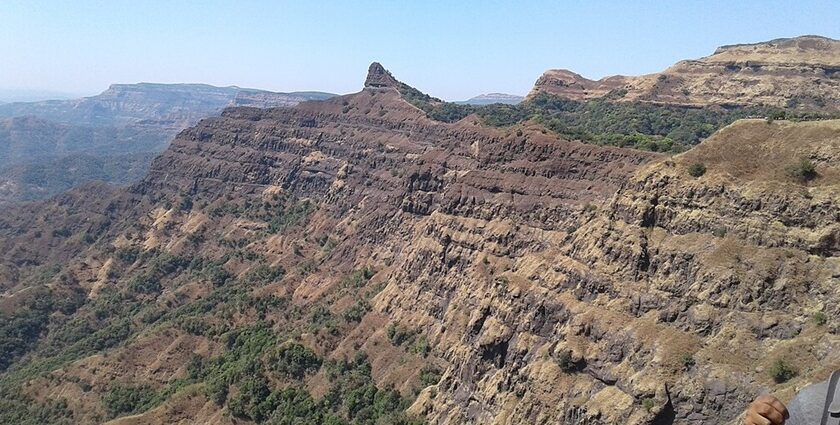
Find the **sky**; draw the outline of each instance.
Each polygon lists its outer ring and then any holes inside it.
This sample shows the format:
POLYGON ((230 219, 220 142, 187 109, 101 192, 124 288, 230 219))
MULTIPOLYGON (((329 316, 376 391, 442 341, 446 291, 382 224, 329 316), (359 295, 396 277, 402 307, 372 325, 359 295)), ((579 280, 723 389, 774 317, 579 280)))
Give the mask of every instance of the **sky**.
POLYGON ((566 68, 592 79, 615 74, 636 75, 657 72, 682 59, 711 55, 717 46, 810 34, 840 39, 840 1, 707 0, 635 1, 433 1, 307 1, 73 0, 0 0, 0 92, 23 91, 91 95, 104 91, 111 83, 180 82, 232 85, 278 91, 316 90, 343 94, 360 90, 369 63, 379 61, 402 81, 445 100, 462 100, 482 93, 499 92, 525 95, 545 69, 566 68))

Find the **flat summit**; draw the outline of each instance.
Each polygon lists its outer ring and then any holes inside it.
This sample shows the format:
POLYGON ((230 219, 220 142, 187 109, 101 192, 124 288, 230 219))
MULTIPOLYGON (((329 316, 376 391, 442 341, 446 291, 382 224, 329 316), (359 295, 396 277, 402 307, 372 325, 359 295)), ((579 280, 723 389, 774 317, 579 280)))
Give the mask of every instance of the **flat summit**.
POLYGON ((840 106, 840 41, 818 36, 802 36, 749 44, 740 44, 720 47, 710 56, 694 60, 684 60, 659 73, 635 77, 621 76, 607 77, 596 81, 588 79, 568 70, 548 70, 538 79, 529 95, 530 99, 541 92, 577 100, 591 99, 609 96, 620 101, 637 101, 691 106, 760 104, 773 106, 836 111, 840 106))

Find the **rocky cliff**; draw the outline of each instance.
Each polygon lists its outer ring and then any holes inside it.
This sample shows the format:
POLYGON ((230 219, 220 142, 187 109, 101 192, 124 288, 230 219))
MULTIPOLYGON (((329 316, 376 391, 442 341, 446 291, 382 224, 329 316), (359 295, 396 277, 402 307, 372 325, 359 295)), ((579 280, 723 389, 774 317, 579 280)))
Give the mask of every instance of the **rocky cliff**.
POLYGON ((684 154, 673 157, 558 139, 536 125, 484 128, 474 116, 451 124, 433 121, 399 94, 399 82, 375 63, 361 93, 279 109, 231 108, 180 133, 142 182, 127 190, 90 188, 19 209, 0 219, 3 287, 0 309, 8 318, 22 315, 41 291, 77 302, 53 307, 47 324, 25 351, 6 356, 12 365, 0 378, 0 389, 15 409, 49 406, 53 421, 95 422, 132 412, 113 423, 247 423, 300 416, 287 392, 301 388, 313 400, 307 410, 329 409, 354 424, 386 416, 359 416, 359 393, 336 399, 335 385, 346 378, 344 360, 365 352, 372 394, 393 391, 410 402, 409 414, 435 424, 602 424, 733 423, 750 398, 765 389, 789 398, 793 390, 839 366, 835 288, 840 278, 838 213, 840 122, 738 121, 684 154), (285 364, 288 343, 324 361, 295 375, 271 365, 285 364), (128 387, 156 396, 140 407, 118 403, 128 387), (780 361, 796 370, 793 378, 776 384, 769 370, 780 361), (279 342, 260 346, 269 334, 279 342), (254 393, 273 403, 251 400, 254 393))
POLYGON ((701 59, 681 61, 660 73, 635 77, 615 76, 593 81, 567 70, 549 70, 538 79, 529 97, 544 93, 580 100, 609 96, 617 100, 636 101, 692 106, 723 105, 767 105, 815 110, 837 111, 840 98, 840 41, 816 36, 804 36, 794 38, 773 40, 768 42, 720 47, 710 56, 701 59))

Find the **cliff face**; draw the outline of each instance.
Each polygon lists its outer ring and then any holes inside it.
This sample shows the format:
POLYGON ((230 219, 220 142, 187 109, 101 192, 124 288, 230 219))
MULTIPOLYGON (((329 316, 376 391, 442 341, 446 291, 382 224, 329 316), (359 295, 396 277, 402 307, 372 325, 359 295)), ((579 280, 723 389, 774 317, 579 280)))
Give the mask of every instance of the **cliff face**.
MULTIPOLYGON (((179 378, 192 385, 156 408, 115 423, 154 423, 176 416, 185 423, 232 423, 233 400, 247 385, 234 382, 220 403, 211 401, 185 364, 236 349, 228 334, 256 323, 301 343, 327 360, 367 353, 374 382, 414 400, 408 411, 433 423, 588 424, 732 423, 751 398, 766 388, 788 398, 794 389, 839 367, 835 286, 840 278, 838 212, 840 124, 834 121, 807 123, 740 121, 687 153, 671 158, 644 152, 561 141, 535 127, 490 129, 469 118, 452 125, 431 121, 389 83, 350 95, 281 109, 231 108, 182 132, 154 163, 148 177, 131 189, 94 196, 99 187, 21 209, 0 220, 4 292, 0 311, 12 315, 41 281, 54 291, 84 294, 80 308, 50 324, 45 341, 61 341, 63 323, 105 318, 116 293, 141 303, 119 317, 130 321, 123 339, 96 352, 72 351, 76 357, 56 359, 38 346, 0 381, 3 390, 20 381, 23 394, 39 403, 64 398, 76 423, 107 417, 103 403, 116 382, 142 383, 161 392, 179 378), (180 258, 205 258, 231 275, 214 284, 206 272, 167 272, 157 289, 130 295, 141 277, 161 268, 159 252, 180 258), (767 369, 780 358, 795 366, 799 376, 783 384, 773 383, 767 369), (268 264, 287 272, 262 284, 235 285, 268 264), (54 264, 62 271, 52 277, 31 277, 54 264), (815 173, 797 172, 798 159, 809 160, 815 173), (692 177, 687 170, 697 163, 706 168, 702 177, 692 177), (348 314, 364 294, 369 297, 365 309, 348 314), (373 271, 369 277, 345 277, 363 267, 373 271), (321 317, 345 317, 327 328, 321 317), (427 380, 429 366, 440 372, 439 379, 427 380), (811 319, 818 311, 825 315, 824 325, 811 319)), ((324 397, 331 375, 322 368, 299 383, 317 399, 324 397)), ((288 377, 270 375, 271 385, 289 386, 288 377)), ((372 82, 394 77, 372 68, 372 82)))
POLYGON ((830 300, 838 280, 838 184, 836 162, 840 140, 838 123, 768 124, 763 121, 744 121, 724 130, 686 154, 644 166, 610 200, 579 212, 565 228, 551 228, 526 222, 518 213, 481 221, 439 210, 425 223, 423 243, 414 243, 377 305, 404 321, 421 323, 454 366, 437 387, 437 397, 421 397, 413 408, 443 423, 555 423, 559 417, 570 423, 721 423, 732 422, 755 394, 769 388, 789 397, 793 389, 815 377, 822 378, 838 365, 836 323, 822 329, 811 320, 816 312, 834 315, 830 300), (767 373, 772 363, 780 359, 799 366, 800 379, 777 387, 767 373), (796 163, 799 157, 814 161, 820 176, 806 185, 787 174, 783 168, 796 163), (570 351, 576 373, 563 372, 557 361, 570 351), (694 163, 703 163, 708 171, 701 178, 690 177, 686 170, 694 163), (638 405, 645 399, 656 400, 649 412, 638 405), (508 250, 499 252, 499 239, 508 250))
POLYGON ((718 49, 710 56, 696 60, 682 61, 660 73, 634 77, 616 76, 594 81, 565 70, 550 70, 538 79, 529 97, 542 92, 578 100, 602 97, 611 94, 615 99, 693 106, 720 105, 753 105, 758 104, 809 109, 836 111, 840 100, 840 41, 813 35, 754 44, 725 46, 718 49))

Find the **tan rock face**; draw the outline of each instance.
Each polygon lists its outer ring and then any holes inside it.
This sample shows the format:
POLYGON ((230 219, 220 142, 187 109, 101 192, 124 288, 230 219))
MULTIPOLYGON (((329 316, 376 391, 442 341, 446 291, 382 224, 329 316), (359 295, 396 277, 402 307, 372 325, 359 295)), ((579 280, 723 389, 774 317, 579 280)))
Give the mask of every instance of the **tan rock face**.
POLYGON ((397 80, 383 66, 377 62, 374 62, 370 65, 364 86, 374 88, 381 88, 388 87, 397 88, 398 84, 397 80))
POLYGON ((822 110, 836 111, 840 102, 840 41, 814 36, 791 38, 755 44, 726 46, 717 49, 713 55, 696 60, 682 61, 660 73, 634 77, 615 76, 594 81, 565 70, 549 70, 538 79, 529 97, 542 92, 577 100, 597 98, 609 95, 616 100, 646 102, 693 106, 716 105, 752 105, 756 104, 822 110))

